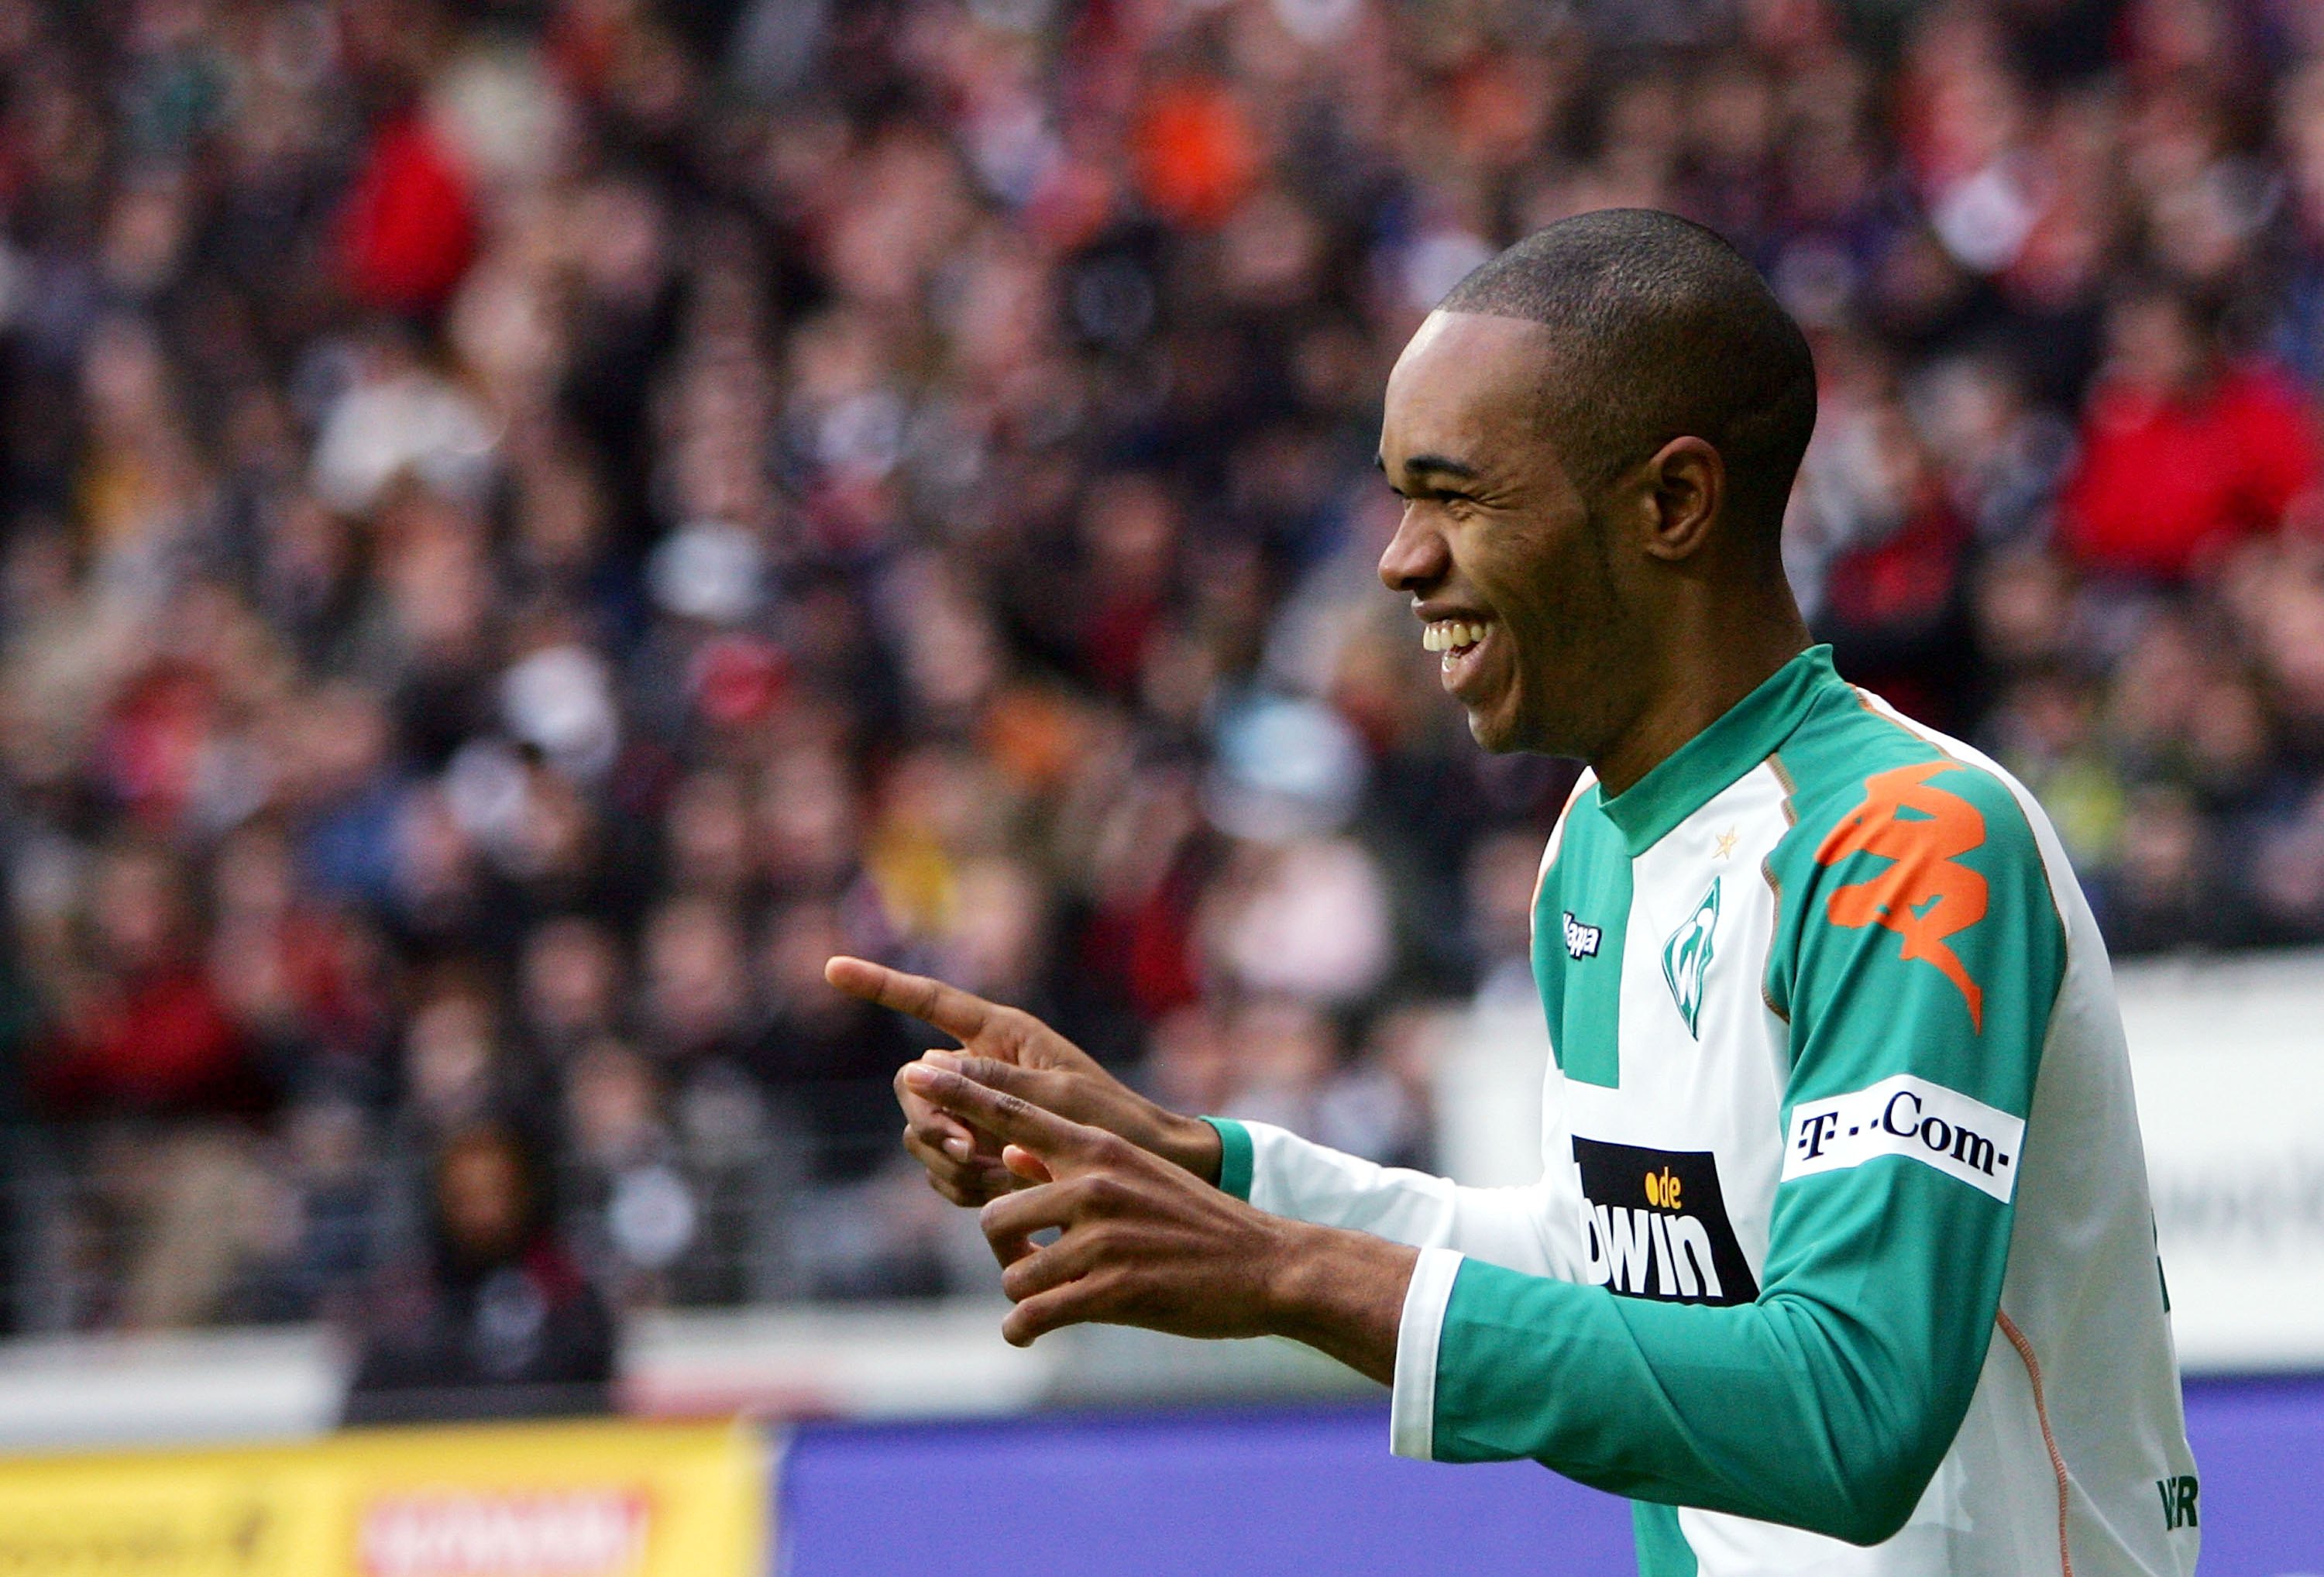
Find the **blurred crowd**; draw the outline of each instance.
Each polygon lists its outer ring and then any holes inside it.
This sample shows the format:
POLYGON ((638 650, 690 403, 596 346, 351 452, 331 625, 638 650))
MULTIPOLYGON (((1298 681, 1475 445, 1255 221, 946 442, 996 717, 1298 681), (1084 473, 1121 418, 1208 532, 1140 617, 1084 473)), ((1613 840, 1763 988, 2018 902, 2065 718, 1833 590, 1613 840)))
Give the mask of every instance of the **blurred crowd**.
POLYGON ((2324 364, 2324 7, 2263 0, 0 0, 0 853, 5 853, 4 1322, 20 1332, 332 1317, 370 1333, 366 1375, 604 1381, 609 1309, 956 1289, 988 1273, 899 1156, 889 1077, 925 1035, 825 988, 829 953, 880 956, 1035 1009, 1170 1103, 1287 1122, 1385 1161, 1426 1161, 1437 1006, 1523 997, 1534 864, 1574 767, 1478 753, 1374 562, 1397 517, 1371 463, 1385 370, 1434 300, 1502 244, 1572 211, 1663 206, 1711 223, 1762 266, 1813 339, 1823 404, 1786 539, 1803 602, 1847 675, 1998 754, 2050 805, 2120 950, 2324 939, 2324 508, 2313 406, 2324 364))

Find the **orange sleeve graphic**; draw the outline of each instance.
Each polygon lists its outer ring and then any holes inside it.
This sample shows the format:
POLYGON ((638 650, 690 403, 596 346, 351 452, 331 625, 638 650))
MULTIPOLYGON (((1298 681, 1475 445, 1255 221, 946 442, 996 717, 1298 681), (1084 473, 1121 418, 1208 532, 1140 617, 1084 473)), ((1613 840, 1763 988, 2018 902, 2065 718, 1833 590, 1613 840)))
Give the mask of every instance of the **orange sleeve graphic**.
POLYGON ((1817 864, 1829 866, 1859 852, 1892 861, 1885 871, 1832 892, 1826 909, 1831 923, 1852 929, 1877 924, 1901 936, 1903 958, 1930 962, 1963 993, 1974 1028, 1981 1033, 1982 990, 1945 939, 1977 924, 1988 911, 1988 890, 1985 877, 1955 859, 1986 842, 1986 825, 1977 807, 1959 796, 1927 786, 1929 777, 1956 768, 1956 762, 1941 761, 1894 769, 1868 779, 1866 799, 1835 825, 1815 853, 1817 864))

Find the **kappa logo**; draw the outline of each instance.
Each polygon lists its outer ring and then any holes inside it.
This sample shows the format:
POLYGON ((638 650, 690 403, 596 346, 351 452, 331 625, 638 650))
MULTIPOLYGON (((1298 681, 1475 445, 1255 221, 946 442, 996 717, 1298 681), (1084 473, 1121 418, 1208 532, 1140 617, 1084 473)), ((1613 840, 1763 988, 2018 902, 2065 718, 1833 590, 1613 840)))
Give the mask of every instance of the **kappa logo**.
POLYGON ((1978 923, 1988 908, 1988 884, 1980 873, 1956 862, 1959 855, 1983 845, 1987 835, 1983 816, 1972 804, 1956 795, 1927 786, 1926 779, 1956 767, 1948 760, 1893 769, 1868 779, 1866 799, 1832 828, 1814 854, 1817 864, 1830 866, 1855 853, 1868 853, 1893 862, 1884 872, 1833 891, 1826 910, 1832 923, 1852 929, 1877 924, 1901 936, 1903 959, 1927 961, 1962 992, 1975 1030, 1981 1031, 1982 990, 1944 939, 1978 923))
POLYGON ((1582 1223, 1588 1257, 1587 1278, 1618 1295, 1660 1301, 1728 1305, 1753 1302, 1758 1288, 1724 1208, 1714 1154, 1709 1151, 1667 1152, 1574 1137, 1572 1146, 1582 1183, 1582 1223))
POLYGON ((1565 945, 1571 958, 1577 960, 1598 955, 1602 937, 1602 927, 1580 923, 1571 910, 1563 912, 1563 934, 1565 945))
POLYGON ((1663 970, 1674 1001, 1692 1037, 1700 1039, 1699 1024, 1706 975, 1712 960, 1714 937, 1720 913, 1720 881, 1715 877, 1689 918, 1668 938, 1662 952, 1663 970))

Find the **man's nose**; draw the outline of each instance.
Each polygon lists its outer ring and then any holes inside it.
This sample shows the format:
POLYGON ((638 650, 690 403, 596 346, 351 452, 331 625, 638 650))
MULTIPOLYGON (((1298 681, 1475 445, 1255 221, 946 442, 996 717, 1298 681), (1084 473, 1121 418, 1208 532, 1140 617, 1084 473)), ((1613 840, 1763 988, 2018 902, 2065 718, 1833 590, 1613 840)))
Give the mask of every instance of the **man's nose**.
POLYGON ((1379 571, 1382 582, 1392 591, 1422 594, 1443 580, 1450 570, 1450 556, 1443 533, 1426 519, 1425 511, 1406 508, 1379 561, 1379 571))

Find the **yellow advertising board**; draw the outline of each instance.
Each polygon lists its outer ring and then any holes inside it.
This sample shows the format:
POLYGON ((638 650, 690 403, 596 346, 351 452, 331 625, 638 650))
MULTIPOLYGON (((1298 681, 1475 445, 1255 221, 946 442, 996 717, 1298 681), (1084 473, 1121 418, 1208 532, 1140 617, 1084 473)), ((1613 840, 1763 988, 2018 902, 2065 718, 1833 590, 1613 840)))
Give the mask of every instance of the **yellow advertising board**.
POLYGON ((764 1571, 769 1468, 760 1434, 747 1426, 591 1423, 361 1431, 294 1446, 0 1461, 0 1577, 758 1577, 764 1571))

